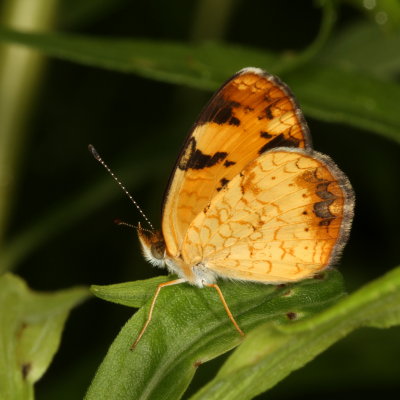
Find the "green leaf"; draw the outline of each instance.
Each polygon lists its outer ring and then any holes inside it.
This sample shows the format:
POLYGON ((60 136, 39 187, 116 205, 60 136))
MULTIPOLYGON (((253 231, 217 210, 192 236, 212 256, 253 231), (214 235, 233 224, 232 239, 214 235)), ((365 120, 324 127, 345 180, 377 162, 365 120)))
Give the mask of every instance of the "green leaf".
POLYGON ((157 286, 161 283, 171 280, 166 276, 159 276, 146 280, 140 280, 132 282, 102 286, 98 285, 92 285, 90 289, 94 295, 104 300, 132 307, 138 308, 142 306, 152 297, 157 286))
POLYGON ((317 119, 333 122, 338 122, 378 133, 390 139, 400 143, 400 117, 398 111, 398 104, 400 104, 400 85, 390 82, 385 82, 358 72, 319 65, 313 65, 296 71, 287 75, 286 78, 292 89, 299 99, 301 106, 305 113, 317 119))
POLYGON ((89 294, 88 290, 82 287, 78 287, 51 293, 40 293, 31 291, 22 279, 12 274, 6 274, 0 277, 0 399, 4 400, 19 399, 33 399, 33 384, 43 376, 58 348, 64 324, 71 308, 87 298, 89 294))
POLYGON ((395 80, 400 71, 400 33, 399 29, 389 32, 385 32, 376 25, 367 22, 363 20, 358 23, 352 24, 339 33, 331 37, 331 40, 318 56, 318 59, 328 65, 335 65, 345 70, 362 71, 365 73, 371 74, 378 78, 390 80, 395 80))
POLYGON ((191 400, 236 399, 244 400, 250 399, 272 387, 294 370, 300 368, 334 343, 357 328, 364 327, 386 328, 400 324, 400 266, 382 277, 367 285, 348 297, 343 298, 328 309, 310 318, 290 324, 282 325, 267 323, 258 327, 250 333, 243 343, 230 357, 213 380, 192 397, 191 400))
POLYGON ((377 1, 375 0, 371 1, 359 0, 347 0, 347 2, 360 9, 375 23, 387 30, 395 29, 400 27, 400 4, 398 0, 381 0, 377 1))
MULTIPOLYGON (((130 352, 130 347, 136 338, 147 317, 149 302, 129 320, 111 346, 92 383, 85 399, 179 399, 186 389, 199 365, 224 353, 238 345, 242 339, 228 318, 215 290, 211 288, 201 289, 185 284, 163 288, 155 306, 153 317, 143 337, 134 350, 130 352)), ((281 324, 291 324, 296 319, 301 320, 317 313, 338 300, 344 295, 342 278, 338 271, 330 270, 315 278, 295 284, 278 286, 233 282, 221 282, 220 286, 232 312, 242 329, 246 332, 266 321, 275 321, 281 324)), ((117 286, 113 285, 103 288, 95 287, 95 293, 100 293, 103 298, 111 298, 116 302, 127 302, 127 284, 122 284, 119 300, 117 286)), ((141 287, 142 283, 132 286, 132 305, 143 295, 141 287)), ((146 287, 150 301, 158 282, 164 281, 164 277, 160 280, 152 279, 146 287)))
POLYGON ((93 38, 92 37, 66 34, 45 34, 23 33, 2 28, 0 32, 0 40, 22 44, 41 51, 48 55, 83 64, 123 72, 135 73, 144 77, 171 83, 180 84, 203 89, 213 90, 220 85, 228 77, 240 69, 249 65, 262 65, 272 71, 278 69, 279 59, 274 55, 267 52, 235 46, 206 43, 195 45, 176 42, 158 41, 154 40, 93 38))
MULTIPOLYGON (((64 34, 32 34, 0 29, 0 40, 23 44, 39 50, 49 55, 88 65, 137 74, 147 78, 209 90, 214 90, 227 78, 241 68, 251 65, 261 67, 273 73, 278 73, 293 64, 291 59, 261 50, 211 43, 199 45, 147 40, 103 39, 64 34)), ((400 119, 397 108, 400 103, 400 85, 392 82, 386 82, 355 70, 350 70, 343 65, 327 66, 316 62, 290 72, 286 71, 284 78, 292 88, 305 112, 315 118, 330 122, 338 122, 374 132, 400 143, 400 119)))

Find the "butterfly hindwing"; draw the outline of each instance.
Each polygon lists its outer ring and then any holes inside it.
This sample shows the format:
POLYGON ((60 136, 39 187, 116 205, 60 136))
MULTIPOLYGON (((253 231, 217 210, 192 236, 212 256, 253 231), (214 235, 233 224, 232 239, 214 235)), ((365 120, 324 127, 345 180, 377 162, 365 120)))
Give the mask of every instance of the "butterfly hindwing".
POLYGON ((265 152, 276 147, 310 148, 310 139, 308 129, 301 112, 290 91, 279 79, 257 68, 246 68, 235 75, 214 95, 201 114, 185 143, 174 170, 164 199, 162 227, 168 255, 172 257, 178 256, 187 230, 193 220, 210 202, 217 193, 231 180, 242 171, 245 166, 265 152))
POLYGON ((329 157, 319 153, 297 149, 281 148, 263 154, 247 166, 214 197, 207 209, 198 214, 189 227, 183 243, 182 254, 184 262, 191 266, 198 260, 202 260, 210 270, 223 277, 269 283, 295 281, 309 277, 328 266, 341 251, 347 239, 353 212, 353 194, 349 181, 329 157))

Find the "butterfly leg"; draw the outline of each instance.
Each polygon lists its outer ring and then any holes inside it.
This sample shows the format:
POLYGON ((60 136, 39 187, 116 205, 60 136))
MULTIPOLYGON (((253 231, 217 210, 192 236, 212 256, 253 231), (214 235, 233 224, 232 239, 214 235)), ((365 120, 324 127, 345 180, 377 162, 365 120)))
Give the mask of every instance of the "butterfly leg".
POLYGON ((234 318, 232 313, 229 308, 227 303, 220 288, 217 284, 213 283, 215 284, 207 284, 204 286, 215 288, 218 294, 227 314, 234 326, 241 336, 245 336, 244 332, 243 332, 234 318))
POLYGON ((131 346, 130 349, 133 350, 136 346, 142 337, 148 326, 152 318, 152 316, 156 300, 162 288, 186 282, 184 279, 177 279, 171 281, 165 282, 158 285, 152 300, 147 319, 143 327, 135 341, 131 346))

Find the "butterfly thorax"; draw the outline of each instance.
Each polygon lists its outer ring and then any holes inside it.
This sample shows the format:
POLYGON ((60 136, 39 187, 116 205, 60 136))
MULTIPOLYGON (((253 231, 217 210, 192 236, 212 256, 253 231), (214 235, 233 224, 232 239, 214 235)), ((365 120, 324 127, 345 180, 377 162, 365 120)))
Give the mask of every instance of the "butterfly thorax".
POLYGON ((170 273, 176 274, 181 278, 185 279, 189 283, 202 288, 205 284, 214 283, 216 279, 216 274, 208 268, 203 260, 193 260, 189 263, 184 261, 181 256, 173 256, 169 254, 166 249, 166 245, 161 231, 154 230, 150 230, 143 228, 139 225, 137 229, 138 236, 142 247, 143 254, 146 260, 155 266, 162 267, 166 267, 170 273))

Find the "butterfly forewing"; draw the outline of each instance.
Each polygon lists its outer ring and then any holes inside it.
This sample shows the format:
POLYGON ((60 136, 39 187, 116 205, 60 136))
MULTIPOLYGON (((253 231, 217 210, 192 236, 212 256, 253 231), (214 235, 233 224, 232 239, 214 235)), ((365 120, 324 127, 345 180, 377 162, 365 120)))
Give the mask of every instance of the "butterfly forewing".
POLYGON ((200 259, 209 268, 222 277, 270 283, 295 281, 309 277, 328 266, 340 252, 346 241, 351 222, 353 210, 353 196, 351 187, 347 179, 329 157, 316 152, 307 152, 303 150, 285 148, 265 153, 249 164, 213 198, 209 207, 198 214, 189 227, 183 243, 182 255, 185 262, 190 265, 200 259))
POLYGON ((242 171, 246 165, 268 150, 278 147, 308 148, 310 144, 308 129, 301 112, 287 87, 275 77, 255 68, 248 68, 241 71, 229 80, 213 97, 203 111, 186 141, 173 173, 164 199, 162 229, 168 254, 172 257, 178 257, 187 230, 194 218, 207 207, 220 190, 226 186, 228 182, 242 171))

